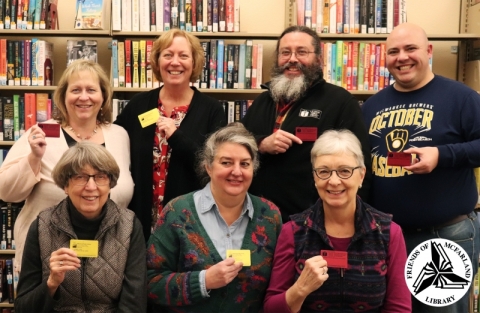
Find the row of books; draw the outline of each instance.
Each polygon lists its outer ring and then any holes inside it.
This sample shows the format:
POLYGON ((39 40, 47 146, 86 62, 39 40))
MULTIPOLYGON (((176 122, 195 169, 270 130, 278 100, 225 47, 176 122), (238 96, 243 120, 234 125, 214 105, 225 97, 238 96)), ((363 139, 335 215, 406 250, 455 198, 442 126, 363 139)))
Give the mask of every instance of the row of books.
POLYGON ((227 120, 228 123, 235 122, 240 122, 243 118, 245 115, 248 109, 253 102, 253 100, 246 100, 240 99, 242 100, 227 101, 229 100, 219 100, 220 102, 223 106, 227 120))
POLYGON ((35 29, 39 30, 50 29, 57 29, 58 24, 57 15, 57 4, 58 0, 2 0, 0 3, 0 29, 10 29, 27 30, 35 29))
POLYGON ((191 32, 240 32, 240 0, 112 0, 112 31, 166 31, 172 28, 179 28, 191 32))
POLYGON ((0 201, 0 218, 1 234, 0 249, 3 250, 9 249, 11 250, 15 250, 14 230, 13 232, 15 222, 17 217, 23 206, 23 203, 6 203, 0 201))
POLYGON ((117 116, 119 115, 128 103, 130 101, 127 99, 120 99, 114 98, 116 99, 112 99, 112 120, 115 121, 117 116))
POLYGON ((307 26, 315 30, 319 33, 339 33, 351 34, 358 33, 367 34, 390 33, 394 27, 402 23, 406 22, 406 0, 296 0, 296 11, 297 25, 307 26))
POLYGON ((0 86, 49 86, 53 85, 54 77, 53 65, 54 66, 53 44, 49 42, 35 38, 24 40, 11 40, 4 38, 0 38, 0 86))
POLYGON ((328 82, 342 87, 348 90, 372 90, 377 91, 385 88, 393 82, 393 78, 390 74, 385 64, 385 43, 376 44, 378 43, 337 41, 333 43, 321 42, 321 48, 324 59, 323 65, 324 79, 328 82))
MULTIPOLYGON (((222 89, 254 89, 259 88, 262 81, 263 59, 263 44, 253 44, 253 40, 247 40, 241 44, 227 44, 224 39, 213 39, 201 42, 205 57, 205 63, 201 77, 194 85, 199 88, 222 89)), ((154 77, 150 63, 150 56, 153 40, 128 40, 122 41, 112 40, 112 83, 114 87, 141 88, 157 88, 160 84, 154 77)))
POLYGON ((0 97, 0 141, 15 141, 19 139, 21 135, 33 125, 39 122, 43 122, 50 119, 55 108, 50 96, 48 93, 26 93, 23 95, 17 95, 0 97))

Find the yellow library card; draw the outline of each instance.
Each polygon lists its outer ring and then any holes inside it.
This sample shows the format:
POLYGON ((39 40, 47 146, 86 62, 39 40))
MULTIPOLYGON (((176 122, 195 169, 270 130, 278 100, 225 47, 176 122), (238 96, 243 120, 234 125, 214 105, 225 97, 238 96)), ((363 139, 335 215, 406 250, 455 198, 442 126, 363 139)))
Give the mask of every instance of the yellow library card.
POLYGON ((235 262, 242 262, 243 264, 243 266, 251 266, 251 254, 249 250, 227 250, 227 257, 231 257, 235 259, 235 262))
POLYGON ((138 116, 140 122, 142 127, 144 128, 157 122, 158 118, 160 117, 159 110, 156 108, 139 115, 138 116))
POLYGON ((98 257, 98 241, 96 240, 77 240, 74 239, 70 240, 70 249, 74 250, 77 254, 78 257, 98 257))

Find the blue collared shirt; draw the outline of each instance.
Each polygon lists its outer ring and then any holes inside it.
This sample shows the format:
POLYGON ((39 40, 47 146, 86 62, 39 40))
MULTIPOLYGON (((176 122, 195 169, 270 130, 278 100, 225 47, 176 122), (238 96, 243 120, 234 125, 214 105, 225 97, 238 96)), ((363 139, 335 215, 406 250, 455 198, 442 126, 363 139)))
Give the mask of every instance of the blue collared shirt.
MULTIPOLYGON (((247 193, 243 206, 242 211, 238 219, 229 226, 225 221, 221 215, 216 204, 211 191, 209 182, 204 188, 194 193, 193 197, 196 211, 199 217, 200 221, 220 256, 224 259, 226 258, 226 251, 232 249, 241 249, 244 237, 249 221, 253 218, 254 210, 250 196, 247 193)), ((206 269, 200 272, 200 280, 202 295, 208 298, 208 293, 205 287, 205 275, 206 269)))

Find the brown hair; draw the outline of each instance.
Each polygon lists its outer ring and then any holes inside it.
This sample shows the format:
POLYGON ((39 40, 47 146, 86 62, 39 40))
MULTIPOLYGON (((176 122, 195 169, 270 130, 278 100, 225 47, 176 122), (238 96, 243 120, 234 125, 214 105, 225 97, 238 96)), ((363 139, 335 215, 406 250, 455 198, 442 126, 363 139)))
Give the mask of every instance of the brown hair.
POLYGON ((152 66, 153 73, 158 81, 163 81, 160 73, 159 62, 159 58, 162 51, 167 48, 171 45, 175 37, 183 37, 187 40, 191 47, 192 56, 193 60, 193 67, 192 74, 190 78, 190 82, 195 82, 200 76, 205 62, 204 51, 198 38, 185 31, 175 28, 173 28, 166 32, 156 39, 153 45, 150 57, 150 61, 152 66))
POLYGON ((93 61, 80 59, 72 62, 63 73, 59 81, 58 86, 54 93, 54 103, 58 109, 54 115, 53 118, 63 126, 68 125, 68 115, 65 102, 66 93, 70 77, 75 74, 82 71, 88 71, 98 78, 99 84, 103 97, 102 107, 97 116, 97 121, 101 124, 108 124, 112 122, 112 88, 108 77, 103 69, 100 65, 93 61))

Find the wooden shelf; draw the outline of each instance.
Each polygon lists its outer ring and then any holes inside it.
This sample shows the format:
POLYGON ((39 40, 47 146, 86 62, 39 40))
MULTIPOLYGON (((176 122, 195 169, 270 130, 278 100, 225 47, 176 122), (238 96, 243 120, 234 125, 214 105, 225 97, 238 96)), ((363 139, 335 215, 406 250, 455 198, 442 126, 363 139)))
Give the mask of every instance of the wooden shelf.
MULTIPOLYGON (((231 94, 259 94, 267 90, 265 89, 198 89, 200 92, 205 93, 231 94)), ((114 87, 113 90, 115 92, 132 92, 134 93, 148 91, 152 90, 152 88, 134 88, 118 87, 114 87)))
POLYGON ((2 29, 4 30, 0 30, 0 35, 6 35, 13 36, 11 35, 30 36, 63 36, 70 37, 81 36, 104 37, 110 37, 110 30, 96 30, 98 31, 90 30, 17 30, 19 29, 12 30, 8 30, 2 29))
POLYGON ((12 90, 27 91, 25 90, 34 91, 52 91, 56 90, 57 86, 0 86, 0 90, 12 90))
POLYGON ((4 250, 0 250, 0 255, 14 255, 16 250, 8 249, 4 250))
MULTIPOLYGON (((376 40, 383 41, 387 38, 389 34, 344 34, 322 33, 317 34, 323 39, 340 40, 371 40, 375 41, 376 40)), ((480 34, 465 33, 461 34, 427 34, 429 41, 456 41, 470 39, 476 39, 480 38, 480 34)))
POLYGON ((0 308, 12 308, 14 307, 14 303, 9 303, 8 300, 9 299, 5 300, 2 302, 0 302, 0 308))
MULTIPOLYGON (((278 39, 279 34, 273 33, 261 33, 239 32, 189 32, 193 35, 200 38, 217 38, 240 39, 278 39)), ((148 32, 126 31, 112 31, 111 36, 114 37, 157 37, 163 34, 163 32, 148 32)))
MULTIPOLYGON (((0 141, 0 146, 14 146, 12 145, 16 142, 14 141, 0 141)), ((1 251, 7 251, 5 250, 0 250, 0 255, 1 253, 1 251)))

